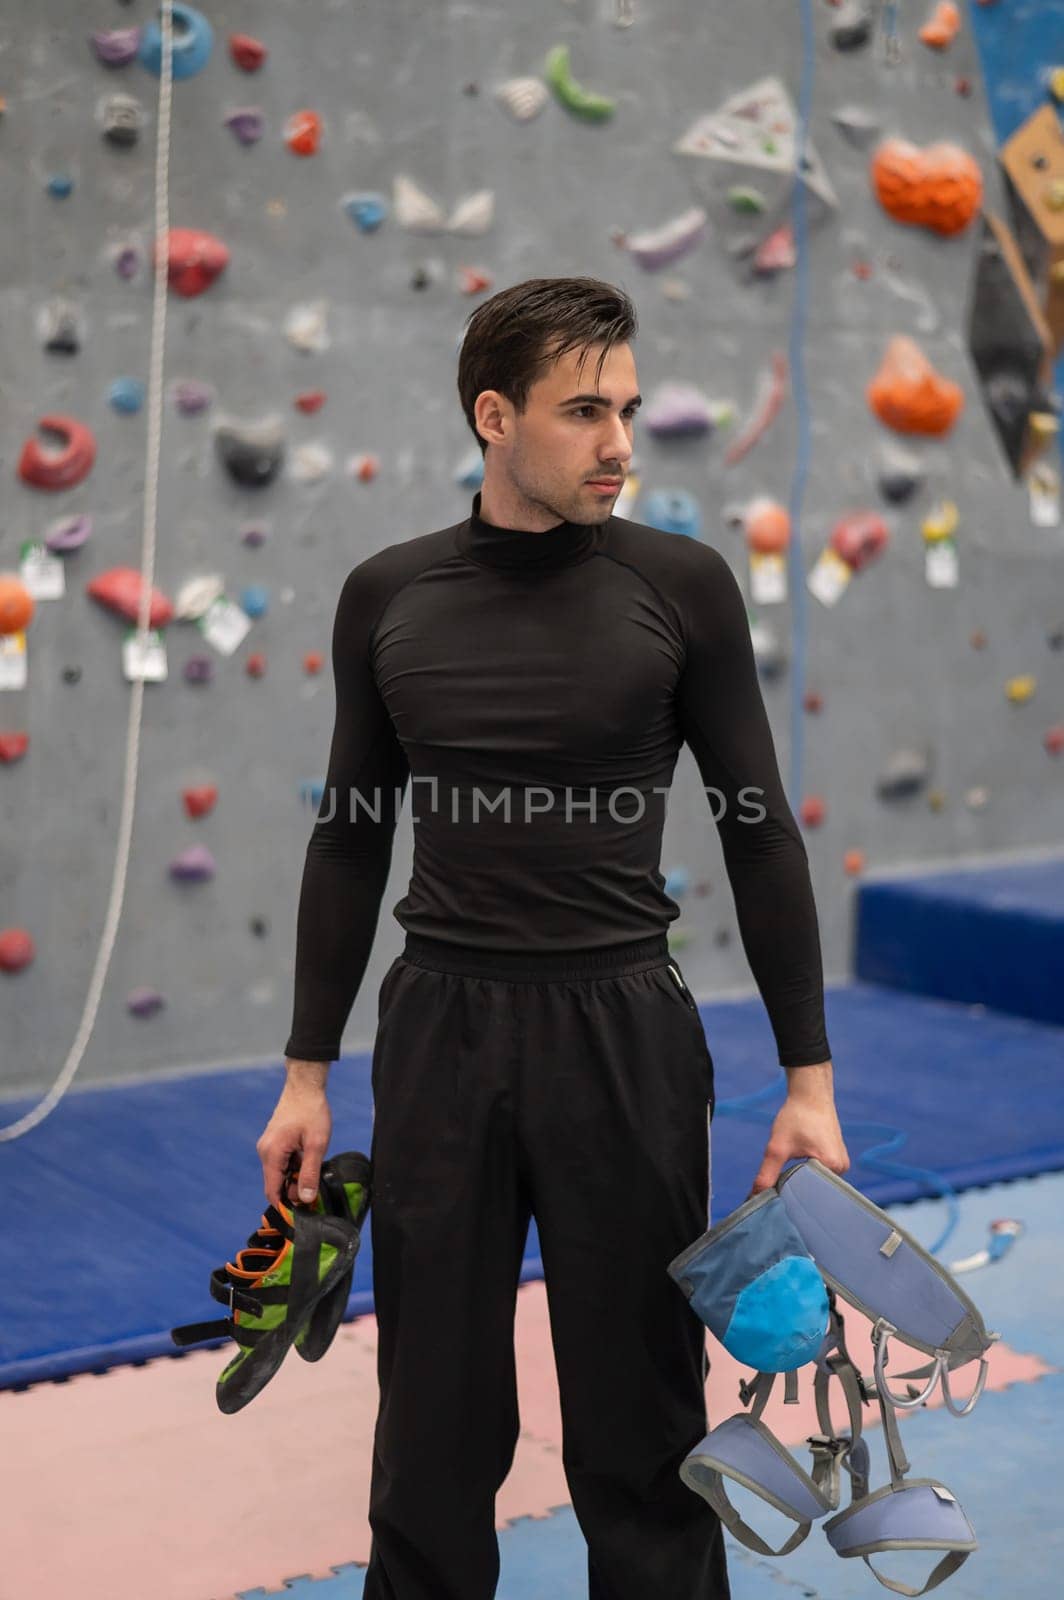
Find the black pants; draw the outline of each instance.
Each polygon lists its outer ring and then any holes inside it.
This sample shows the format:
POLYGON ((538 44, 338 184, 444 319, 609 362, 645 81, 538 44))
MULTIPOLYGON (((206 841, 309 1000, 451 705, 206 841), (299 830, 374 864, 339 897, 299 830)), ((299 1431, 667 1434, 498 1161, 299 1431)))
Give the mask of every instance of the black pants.
POLYGON ((708 1114, 713 1108, 713 1064, 694 1002, 673 976, 664 934, 628 947, 543 957, 465 949, 410 936, 382 982, 372 1072, 374 1097, 372 1235, 380 1404, 375 1431, 369 1513, 373 1537, 364 1600, 492 1600, 500 1573, 494 1497, 510 1470, 519 1430, 513 1332, 516 1292, 530 1215, 536 1216, 563 1418, 563 1461, 576 1517, 588 1544, 589 1600, 730 1600, 719 1517, 677 1476, 681 1460, 707 1432, 705 1331, 666 1272, 667 1263, 707 1227, 708 1114))

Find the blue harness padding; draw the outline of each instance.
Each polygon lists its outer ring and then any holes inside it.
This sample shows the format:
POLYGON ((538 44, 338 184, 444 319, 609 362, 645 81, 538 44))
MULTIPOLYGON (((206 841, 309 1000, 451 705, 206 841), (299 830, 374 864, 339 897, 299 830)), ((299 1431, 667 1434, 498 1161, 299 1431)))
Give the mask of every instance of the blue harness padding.
POLYGON ((969 1414, 986 1384, 986 1349, 1001 1336, 986 1329, 979 1311, 945 1268, 883 1211, 815 1159, 809 1158, 788 1169, 774 1187, 755 1196, 677 1256, 667 1269, 695 1312, 740 1361, 757 1351, 768 1356, 751 1382, 740 1382, 740 1401, 749 1408, 712 1429, 679 1467, 682 1480, 711 1504, 734 1537, 762 1555, 787 1555, 807 1537, 813 1522, 838 1509, 842 1468, 851 1477, 850 1505, 824 1523, 825 1535, 840 1557, 861 1556, 882 1586, 911 1598, 931 1591, 958 1569, 978 1545, 971 1525, 951 1491, 933 1479, 905 1479, 910 1465, 902 1448, 895 1411, 924 1405, 941 1379, 944 1404, 958 1417, 969 1414), (820 1432, 807 1440, 814 1459, 810 1476, 760 1419, 779 1372, 785 1373, 785 1404, 798 1402, 797 1369, 805 1360, 815 1363, 814 1393, 820 1432), (796 1529, 779 1550, 773 1550, 740 1516, 723 1489, 725 1477, 742 1484, 796 1522, 796 1529), (869 1557, 893 1549, 944 1552, 920 1590, 878 1573, 869 1557), (840 1296, 872 1320, 874 1383, 861 1376, 846 1348, 840 1296), (880 1404, 891 1482, 869 1492, 870 1457, 862 1431, 862 1406, 874 1400, 880 1404), (890 1391, 886 1373, 888 1340, 894 1335, 933 1358, 929 1365, 891 1377, 929 1380, 921 1390, 908 1383, 905 1398, 890 1391), (980 1361, 979 1377, 967 1402, 954 1403, 948 1373, 974 1359, 980 1361), (842 1384, 851 1427, 836 1435, 827 1396, 832 1375, 842 1384), (819 1338, 817 1302, 808 1274, 807 1259, 820 1279, 827 1307, 819 1338))

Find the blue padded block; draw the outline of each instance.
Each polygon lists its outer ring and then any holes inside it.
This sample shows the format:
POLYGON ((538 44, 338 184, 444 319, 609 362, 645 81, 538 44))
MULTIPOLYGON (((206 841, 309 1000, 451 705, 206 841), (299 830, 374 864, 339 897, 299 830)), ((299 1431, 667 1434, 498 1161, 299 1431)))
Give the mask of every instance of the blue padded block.
POLYGON ((1064 858, 1058 860, 862 883, 858 891, 855 975, 865 981, 969 1003, 1043 1022, 1064 1023, 1064 858))

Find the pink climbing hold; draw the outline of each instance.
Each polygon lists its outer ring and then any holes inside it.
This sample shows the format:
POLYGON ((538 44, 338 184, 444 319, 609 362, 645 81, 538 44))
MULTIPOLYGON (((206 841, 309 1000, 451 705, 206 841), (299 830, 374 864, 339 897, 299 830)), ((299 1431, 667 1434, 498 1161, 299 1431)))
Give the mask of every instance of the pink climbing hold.
POLYGON ((879 557, 889 540, 889 532, 883 518, 873 511, 858 511, 843 516, 836 524, 830 539, 830 545, 854 572, 858 572, 879 557))
MULTIPOLYGON (((205 291, 225 269, 230 259, 228 248, 217 236, 201 230, 178 228, 169 230, 167 256, 168 282, 171 289, 185 297, 193 297, 205 291)), ((163 265, 163 242, 160 238, 156 243, 155 255, 156 271, 163 265)))
MULTIPOLYGON (((138 619, 142 582, 140 570, 129 567, 114 567, 96 576, 86 584, 86 593, 114 612, 136 624, 138 619)), ((149 610, 149 625, 154 628, 163 627, 172 620, 174 609, 170 600, 159 589, 152 588, 149 610)))
POLYGON ((49 414, 38 420, 38 429, 58 434, 63 444, 58 452, 44 450, 35 435, 24 441, 18 464, 18 474, 24 482, 37 488, 53 491, 74 487, 87 477, 95 461, 96 445, 93 433, 85 424, 65 414, 49 414))
POLYGON ((36 952, 34 941, 28 931, 22 928, 12 927, 0 931, 0 970, 15 974, 33 962, 36 952))
POLYGON ((197 882, 207 881, 215 876, 216 864, 213 856, 205 845, 198 844, 188 848, 172 860, 169 867, 170 876, 178 881, 197 882))

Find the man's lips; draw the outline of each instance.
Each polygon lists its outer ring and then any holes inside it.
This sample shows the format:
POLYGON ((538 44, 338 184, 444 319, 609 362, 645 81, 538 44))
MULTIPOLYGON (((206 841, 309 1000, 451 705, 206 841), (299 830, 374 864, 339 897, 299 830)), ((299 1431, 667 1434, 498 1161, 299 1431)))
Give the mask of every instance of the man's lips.
POLYGON ((624 481, 621 479, 606 478, 608 479, 588 480, 591 484, 599 486, 618 486, 624 481))

